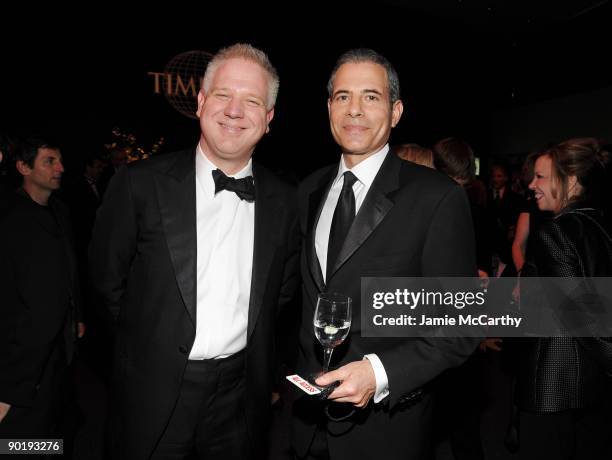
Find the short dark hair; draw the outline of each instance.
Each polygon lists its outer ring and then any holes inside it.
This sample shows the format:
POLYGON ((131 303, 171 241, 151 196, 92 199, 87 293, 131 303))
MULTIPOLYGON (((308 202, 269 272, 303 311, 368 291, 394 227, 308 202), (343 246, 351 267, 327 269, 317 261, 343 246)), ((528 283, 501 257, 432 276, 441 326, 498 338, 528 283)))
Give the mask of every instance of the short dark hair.
POLYGON ((94 153, 87 155, 85 158, 85 166, 93 166, 95 161, 99 161, 103 163, 105 163, 105 161, 103 157, 100 153, 94 153))
POLYGON ((437 170, 458 181, 467 182, 471 182, 475 176, 475 159, 473 151, 468 143, 458 138, 449 137, 441 140, 436 143, 433 148, 434 156, 434 165, 437 170))
POLYGON ((336 62, 328 81, 327 87, 329 98, 331 98, 333 93, 333 83, 338 69, 343 65, 349 63, 361 63, 370 62, 380 65, 386 70, 390 101, 391 104, 400 99, 400 84, 398 75, 394 67, 389 60, 374 50, 366 48, 356 48, 348 51, 341 55, 336 62))
POLYGON ((491 165, 490 170, 489 168, 490 173, 492 173, 494 169, 499 169, 503 171, 504 175, 508 177, 509 179, 510 173, 510 168, 508 164, 502 160, 500 159, 496 159, 491 165))
POLYGON ((54 142, 39 138, 29 138, 22 142, 14 151, 14 162, 20 161, 32 168, 34 167, 34 163, 40 149, 47 148, 45 149, 59 150, 59 146, 54 142))

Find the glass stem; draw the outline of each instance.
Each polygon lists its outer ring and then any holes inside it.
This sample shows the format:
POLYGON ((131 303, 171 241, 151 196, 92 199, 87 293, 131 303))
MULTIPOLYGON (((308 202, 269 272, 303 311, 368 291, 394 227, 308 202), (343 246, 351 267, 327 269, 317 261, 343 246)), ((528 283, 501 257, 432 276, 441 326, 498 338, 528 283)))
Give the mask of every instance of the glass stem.
POLYGON ((333 350, 333 348, 326 348, 328 347, 324 348, 324 365, 323 372, 326 373, 328 372, 331 358, 333 350))

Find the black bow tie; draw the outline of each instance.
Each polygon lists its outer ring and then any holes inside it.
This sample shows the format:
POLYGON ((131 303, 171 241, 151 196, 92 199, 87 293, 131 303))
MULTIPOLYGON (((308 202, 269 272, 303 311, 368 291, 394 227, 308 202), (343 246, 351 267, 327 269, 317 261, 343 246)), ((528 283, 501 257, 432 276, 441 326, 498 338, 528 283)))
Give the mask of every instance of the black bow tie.
POLYGON ((238 179, 226 176, 221 170, 217 169, 212 171, 212 175, 215 183, 215 195, 222 190, 234 191, 241 200, 245 200, 252 203, 255 199, 255 190, 253 176, 249 176, 238 179))

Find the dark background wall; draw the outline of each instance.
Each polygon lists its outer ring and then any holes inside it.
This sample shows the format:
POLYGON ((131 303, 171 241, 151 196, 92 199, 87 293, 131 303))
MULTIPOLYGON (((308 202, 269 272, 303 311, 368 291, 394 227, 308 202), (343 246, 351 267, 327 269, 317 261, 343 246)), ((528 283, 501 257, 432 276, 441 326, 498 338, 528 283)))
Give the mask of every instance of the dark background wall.
MULTIPOLYGON (((405 115, 393 135, 392 142, 418 142, 427 145, 452 134, 466 138, 484 160, 496 153, 520 153, 534 146, 527 132, 538 129, 538 123, 548 123, 545 132, 554 135, 556 122, 531 117, 528 129, 514 131, 511 125, 520 122, 533 104, 612 86, 612 76, 606 68, 612 46, 609 36, 610 9, 607 1, 572 0, 559 5, 551 1, 531 2, 469 1, 418 2, 302 2, 276 8, 263 3, 242 8, 234 2, 212 8, 204 4, 161 3, 134 11, 111 5, 73 7, 70 11, 43 11, 32 6, 22 12, 3 13, 0 49, 0 128, 19 135, 37 134, 52 135, 62 143, 65 155, 72 163, 111 140, 111 129, 116 126, 137 136, 144 146, 164 135, 167 151, 196 144, 199 124, 175 111, 162 96, 153 93, 153 78, 146 73, 163 70, 169 59, 182 52, 197 49, 211 52, 240 40, 264 48, 280 71, 281 88, 271 133, 255 152, 260 161, 296 172, 300 177, 319 166, 336 160, 338 154, 328 130, 325 84, 336 57, 348 48, 364 46, 378 50, 396 65, 401 78, 405 115)), ((598 105, 610 102, 591 98, 581 110, 580 135, 598 135, 610 112, 598 105)), ((554 107, 558 116, 576 109, 562 104, 554 107)))
POLYGON ((604 139, 609 143, 612 138, 612 87, 607 87, 531 104, 526 106, 512 107, 500 110, 493 114, 491 130, 491 151, 500 155, 509 155, 528 152, 540 148, 547 143, 585 135, 585 133, 604 139))

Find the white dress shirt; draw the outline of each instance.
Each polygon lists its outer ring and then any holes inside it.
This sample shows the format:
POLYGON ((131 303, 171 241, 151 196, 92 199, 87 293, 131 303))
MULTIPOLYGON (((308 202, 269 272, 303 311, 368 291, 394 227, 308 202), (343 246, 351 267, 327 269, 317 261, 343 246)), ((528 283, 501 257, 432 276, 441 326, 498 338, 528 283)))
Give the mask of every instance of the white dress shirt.
MULTIPOLYGON (((223 358, 238 352, 246 347, 254 242, 254 204, 241 199, 233 192, 223 190, 216 194, 212 171, 218 168, 211 162, 198 144, 196 151, 196 218, 197 242, 197 288, 196 337, 189 356, 192 360, 223 358)), ((230 177, 241 178, 252 174, 252 163, 250 159, 248 163, 241 171, 230 177)))
MULTIPOLYGON (((328 243, 334 211, 337 204, 344 181, 343 174, 347 171, 351 171, 357 179, 353 186, 353 192, 355 196, 355 210, 357 214, 377 174, 389 151, 389 147, 387 143, 381 150, 362 161, 351 169, 347 167, 342 156, 337 175, 327 196, 317 225, 315 236, 315 249, 324 279, 326 280, 328 243)), ((376 390, 373 401, 377 403, 384 399, 389 393, 387 374, 382 363, 376 354, 369 354, 364 357, 369 360, 374 371, 376 382, 376 390)))
POLYGON ((94 194, 99 201, 100 198, 99 193, 97 188, 96 181, 90 177, 86 175, 82 176, 84 177, 87 183, 94 194))

